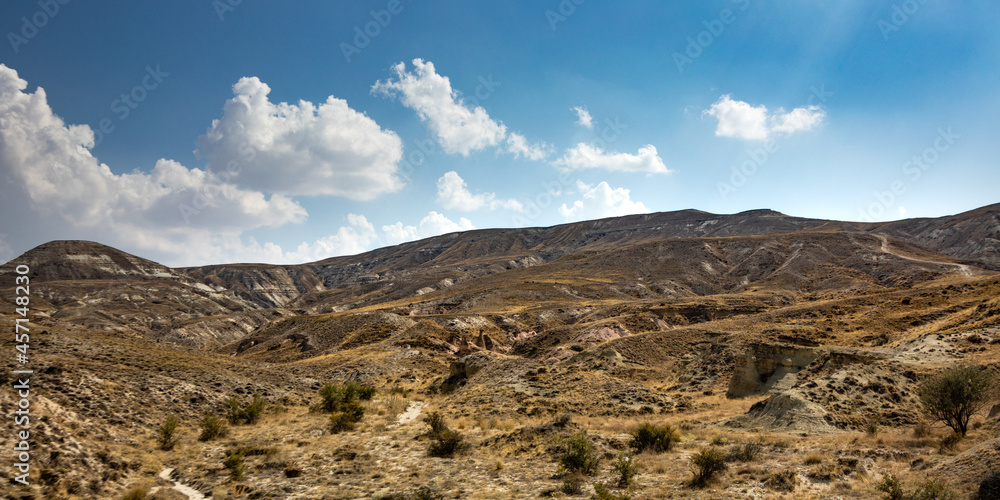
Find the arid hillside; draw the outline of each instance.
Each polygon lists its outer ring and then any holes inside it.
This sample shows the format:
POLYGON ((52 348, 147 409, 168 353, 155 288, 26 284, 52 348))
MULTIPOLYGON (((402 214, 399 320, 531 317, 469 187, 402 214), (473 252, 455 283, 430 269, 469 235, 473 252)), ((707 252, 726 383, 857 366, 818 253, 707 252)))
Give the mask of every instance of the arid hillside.
MULTIPOLYGON (((15 266, 29 265, 32 390, 32 486, 14 488, 6 498, 290 498, 877 498, 891 477, 908 493, 937 486, 966 499, 999 462, 997 397, 974 416, 964 440, 928 417, 918 395, 921 385, 948 367, 967 364, 1000 373, 1000 204, 953 216, 875 224, 802 219, 764 210, 722 216, 693 210, 622 217, 543 228, 476 230, 300 265, 232 264, 172 269, 94 242, 50 241, 0 267, 0 325, 15 330, 15 266), (635 447, 639 424, 672 429, 668 451, 635 447), (700 484, 692 484, 692 462, 718 451, 723 468, 700 484), (349 383, 375 389, 370 399, 346 397, 344 406, 320 404, 349 383), (226 435, 202 439, 207 415, 231 420, 226 435), (576 474, 563 458, 573 449, 600 461, 576 474), (158 439, 169 416, 179 419, 172 444, 158 439), (238 413, 256 397, 264 406, 250 423, 238 413), (625 462, 637 471, 634 481, 616 483, 625 462), (330 422, 353 412, 364 415, 341 429, 330 422), (436 413, 446 426, 432 429, 424 419, 436 413)), ((19 365, 10 356, 2 358, 2 381, 10 388, 19 365)), ((14 390, 0 391, 0 411, 11 415, 17 403, 14 390)), ((12 464, 12 448, 4 446, 0 459, 12 464)), ((4 420, 3 435, 14 435, 13 421, 4 420)), ((0 479, 13 481, 12 470, 3 468, 0 479)))

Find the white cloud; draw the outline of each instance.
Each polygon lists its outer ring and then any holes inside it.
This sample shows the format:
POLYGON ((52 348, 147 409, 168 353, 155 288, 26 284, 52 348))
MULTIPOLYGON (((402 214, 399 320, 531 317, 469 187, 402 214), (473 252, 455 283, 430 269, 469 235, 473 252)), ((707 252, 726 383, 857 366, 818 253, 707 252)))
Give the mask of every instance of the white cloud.
POLYGON ((197 140, 197 154, 208 161, 209 167, 217 171, 232 170, 239 172, 232 180, 244 187, 276 193, 295 195, 335 195, 357 200, 369 200, 381 194, 397 191, 403 186, 397 175, 397 166, 402 156, 402 142, 394 132, 381 129, 376 122, 364 114, 350 108, 346 101, 330 96, 318 106, 303 100, 297 104, 271 103, 267 97, 271 89, 256 77, 243 77, 233 87, 234 97, 226 102, 222 118, 214 120, 208 131, 197 140))
POLYGON ((358 254, 379 246, 380 239, 373 226, 364 215, 347 214, 348 225, 339 227, 336 233, 323 237, 311 244, 301 243, 294 252, 289 252, 281 257, 283 261, 293 263, 313 262, 335 256, 358 254))
POLYGON ((800 131, 807 131, 820 124, 825 119, 825 112, 819 106, 809 106, 805 108, 796 108, 786 114, 780 107, 775 114, 769 114, 765 105, 751 106, 748 102, 732 100, 731 95, 725 94, 707 110, 702 113, 714 117, 719 121, 714 135, 722 137, 731 137, 749 140, 766 140, 773 134, 790 134, 800 131))
POLYGON ((452 88, 448 77, 437 74, 433 62, 425 62, 421 59, 413 59, 414 72, 407 71, 405 63, 398 63, 393 67, 397 80, 378 81, 372 88, 373 93, 389 96, 399 96, 404 105, 416 111, 421 120, 426 120, 446 153, 467 156, 472 152, 491 146, 497 146, 506 136, 506 127, 490 118, 486 110, 479 106, 470 109, 452 88))
POLYGON ((418 226, 404 225, 401 221, 394 224, 382 226, 387 244, 396 244, 453 232, 464 231, 476 229, 469 219, 462 217, 456 222, 435 211, 432 211, 419 222, 418 226))
POLYGON ((669 173, 670 171, 659 156, 655 147, 651 145, 647 145, 639 149, 637 154, 619 153, 606 153, 601 148, 580 142, 573 148, 567 150, 562 157, 552 163, 558 167, 568 170, 595 168, 621 172, 669 173))
POLYGON ((468 189, 466 182, 454 170, 444 174, 437 182, 437 202, 446 208, 463 211, 474 211, 485 207, 491 210, 502 208, 519 212, 523 211, 523 205, 518 201, 514 199, 503 200, 497 199, 495 193, 486 193, 472 194, 468 189))
POLYGON ((551 146, 544 143, 529 145, 525 137, 517 133, 510 133, 507 138, 507 150, 517 158, 522 156, 527 159, 536 161, 543 160, 551 154, 551 146))
MULTIPOLYGON (((94 144, 94 134, 87 125, 68 125, 49 108, 45 91, 40 87, 33 93, 26 93, 27 83, 12 69, 0 64, 0 186, 0 202, 3 206, 4 224, 17 223, 18 240, 22 244, 43 242, 54 239, 86 238, 121 247, 148 251, 147 256, 172 264, 221 261, 226 250, 243 248, 238 235, 243 231, 264 226, 273 227, 305 221, 306 210, 290 198, 279 195, 266 196, 261 192, 243 189, 212 173, 195 168, 189 169, 172 160, 160 159, 148 174, 138 170, 118 175, 89 152, 94 144)), ((13 227, 0 227, 0 231, 9 232, 13 227)))
POLYGON ((771 117, 772 124, 771 129, 774 132, 789 134, 801 131, 807 131, 820 124, 826 116, 824 111, 817 106, 810 106, 806 108, 795 108, 790 113, 785 113, 780 108, 778 113, 771 117))
POLYGON ((589 129, 593 129, 593 122, 592 117, 587 109, 584 107, 577 106, 577 107, 572 108, 577 114, 578 119, 576 123, 579 125, 589 129))
POLYGON ((588 185, 578 180, 577 187, 582 194, 582 199, 575 201, 571 207, 563 203, 559 209, 559 213, 568 221, 586 220, 642 213, 648 213, 649 209, 641 202, 630 200, 630 190, 626 188, 611 188, 607 182, 603 181, 595 186, 588 185))

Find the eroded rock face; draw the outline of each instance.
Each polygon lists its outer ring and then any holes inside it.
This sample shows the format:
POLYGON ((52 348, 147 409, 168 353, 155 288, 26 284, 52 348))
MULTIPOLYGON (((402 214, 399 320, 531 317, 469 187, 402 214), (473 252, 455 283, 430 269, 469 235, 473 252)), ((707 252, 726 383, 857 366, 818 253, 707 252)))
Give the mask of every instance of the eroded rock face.
POLYGON ((731 419, 727 424, 734 427, 774 429, 792 431, 831 432, 837 430, 826 421, 827 411, 819 405, 807 400, 797 389, 773 394, 765 400, 755 403, 746 414, 731 419))
POLYGON ((479 352, 452 361, 449 370, 449 377, 442 384, 442 388, 443 392, 451 392, 465 384, 466 380, 479 372, 489 364, 490 358, 490 354, 479 352))
POLYGON ((796 381, 798 372, 823 354, 824 350, 792 345, 758 343, 749 345, 744 357, 737 362, 727 393, 728 398, 739 398, 792 388, 796 381))

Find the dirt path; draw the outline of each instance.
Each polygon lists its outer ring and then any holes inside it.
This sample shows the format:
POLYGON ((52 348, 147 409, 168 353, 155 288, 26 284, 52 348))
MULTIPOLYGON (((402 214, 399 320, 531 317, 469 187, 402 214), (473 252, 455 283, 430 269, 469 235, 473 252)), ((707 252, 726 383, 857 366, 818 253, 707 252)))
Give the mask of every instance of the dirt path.
POLYGON ((972 276, 972 272, 968 265, 949 262, 936 261, 921 259, 900 254, 892 250, 889 246, 889 242, 886 236, 875 234, 875 236, 881 240, 881 252, 889 254, 904 259, 916 262, 936 265, 953 266, 958 268, 958 270, 966 276, 972 276))
MULTIPOLYGON (((202 493, 187 485, 178 481, 173 480, 171 477, 174 471, 174 468, 167 468, 162 470, 159 476, 162 479, 173 482, 173 489, 187 496, 191 500, 208 500, 202 493)), ((150 492, 151 493, 155 493, 155 490, 150 492)))
POLYGON ((398 425, 403 425, 415 421, 420 415, 423 409, 426 405, 426 403, 417 401, 418 402, 412 402, 403 413, 399 415, 397 422, 398 425))

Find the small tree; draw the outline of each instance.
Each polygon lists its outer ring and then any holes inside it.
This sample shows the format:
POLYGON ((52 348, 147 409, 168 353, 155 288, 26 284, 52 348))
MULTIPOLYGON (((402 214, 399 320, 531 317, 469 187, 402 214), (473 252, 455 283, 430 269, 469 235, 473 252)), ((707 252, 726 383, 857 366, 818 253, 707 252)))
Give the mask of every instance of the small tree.
POLYGON ((918 390, 920 400, 927 414, 936 421, 941 421, 962 436, 966 436, 969 421, 973 415, 983 409, 988 401, 995 383, 993 375, 988 371, 972 365, 959 365, 948 369, 942 373, 925 381, 918 390))
POLYGON ((179 425, 179 420, 177 416, 170 414, 165 421, 158 429, 158 443, 161 450, 171 450, 177 442, 176 431, 179 425))

